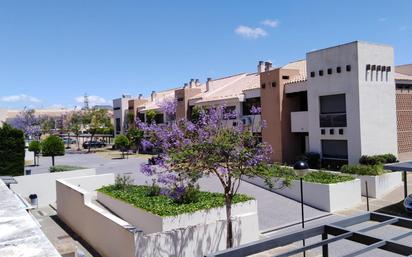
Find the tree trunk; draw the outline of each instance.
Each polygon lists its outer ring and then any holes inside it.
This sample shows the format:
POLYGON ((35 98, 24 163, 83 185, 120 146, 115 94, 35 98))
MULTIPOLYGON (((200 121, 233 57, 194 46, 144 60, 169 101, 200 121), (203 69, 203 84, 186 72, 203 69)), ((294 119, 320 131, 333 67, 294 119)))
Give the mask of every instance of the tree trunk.
POLYGON ((52 166, 55 166, 55 156, 52 156, 52 166))
POLYGON ((225 202, 226 208, 227 226, 227 240, 226 244, 228 249, 233 247, 233 235, 232 220, 231 215, 232 201, 232 197, 229 193, 225 193, 225 202))
POLYGON ((77 142, 77 151, 80 151, 80 146, 79 137, 78 134, 76 138, 77 142))
POLYGON ((36 157, 37 159, 37 155, 35 152, 34 155, 34 166, 37 166, 36 157))
POLYGON ((91 150, 91 143, 94 136, 94 134, 91 134, 91 137, 89 143, 88 150, 89 154, 91 150))

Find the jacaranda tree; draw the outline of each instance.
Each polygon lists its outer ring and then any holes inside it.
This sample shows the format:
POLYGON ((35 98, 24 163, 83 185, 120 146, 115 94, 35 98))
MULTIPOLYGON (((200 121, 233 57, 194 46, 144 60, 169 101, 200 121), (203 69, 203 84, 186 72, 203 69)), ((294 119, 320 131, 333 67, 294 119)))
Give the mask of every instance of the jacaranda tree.
MULTIPOLYGON (((168 192, 172 197, 177 198, 185 197, 185 193, 197 187, 198 179, 204 176, 215 176, 221 184, 225 200, 227 223, 227 248, 233 247, 232 208, 233 197, 237 194, 241 181, 241 176, 260 176, 269 181, 266 165, 271 148, 266 144, 259 141, 254 135, 251 127, 240 124, 234 127, 232 125, 233 121, 229 121, 230 116, 238 116, 234 111, 228 112, 224 106, 218 106, 207 109, 203 108, 198 111, 198 118, 191 121, 185 119, 172 121, 166 124, 144 123, 138 121, 138 127, 144 131, 147 138, 142 141, 142 147, 153 147, 159 149, 160 153, 157 158, 153 158, 153 165, 143 164, 140 170, 145 174, 164 187, 169 188, 168 192)), ((170 104, 165 103, 161 105, 163 113, 172 117, 175 113, 174 101, 170 101, 170 104)), ((253 107, 253 114, 259 114, 260 108, 253 107)))

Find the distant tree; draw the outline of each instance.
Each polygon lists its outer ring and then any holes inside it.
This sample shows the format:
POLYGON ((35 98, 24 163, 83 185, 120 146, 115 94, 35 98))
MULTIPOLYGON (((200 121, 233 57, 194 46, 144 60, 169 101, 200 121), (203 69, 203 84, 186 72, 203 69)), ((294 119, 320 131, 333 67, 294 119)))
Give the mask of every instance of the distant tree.
POLYGON ((154 110, 150 110, 146 112, 146 122, 150 124, 151 123, 154 121, 155 121, 155 116, 156 118, 157 112, 154 110))
POLYGON ((35 115, 35 110, 33 109, 27 109, 25 108, 22 112, 17 115, 10 123, 12 127, 20 130, 23 131, 24 135, 26 138, 35 139, 40 139, 41 133, 41 122, 39 118, 35 115))
POLYGON ((25 146, 25 142, 24 135, 23 131, 13 128, 9 124, 4 124, 0 129, 0 176, 18 176, 24 174, 24 168, 25 146))
POLYGON ((55 156, 63 156, 65 153, 65 148, 63 140, 60 137, 52 135, 48 137, 42 142, 42 155, 44 156, 48 156, 52 157, 52 166, 56 165, 55 164, 55 156))
POLYGON ((144 134, 144 133, 141 129, 132 127, 134 128, 130 128, 127 134, 127 136, 129 140, 131 145, 135 148, 137 152, 139 151, 139 147, 143 138, 144 134))
POLYGON ((69 131, 75 134, 77 145, 77 149, 78 151, 80 150, 80 146, 79 135, 80 137, 83 122, 83 118, 81 112, 75 112, 71 115, 69 123, 69 131))
MULTIPOLYGON (((108 114, 108 111, 104 109, 89 109, 84 113, 83 117, 83 121, 84 123, 88 128, 90 135, 90 141, 92 141, 95 135, 100 129, 109 128, 111 127, 111 120, 108 114)), ((89 143, 88 152, 90 152, 91 143, 90 145, 89 143)))
POLYGON ((39 141, 35 140, 33 141, 31 141, 28 147, 28 150, 33 152, 34 154, 34 165, 37 166, 39 165, 39 162, 35 160, 38 160, 38 155, 40 154, 41 150, 41 143, 39 141))
POLYGON ((124 153, 128 148, 130 144, 129 139, 124 135, 118 135, 120 136, 116 136, 115 140, 114 144, 115 143, 116 148, 119 148, 122 153, 122 157, 124 160, 124 153))
POLYGON ((51 117, 47 116, 43 116, 39 118, 40 120, 40 125, 41 131, 43 135, 46 134, 51 134, 52 131, 55 127, 55 119, 51 117))

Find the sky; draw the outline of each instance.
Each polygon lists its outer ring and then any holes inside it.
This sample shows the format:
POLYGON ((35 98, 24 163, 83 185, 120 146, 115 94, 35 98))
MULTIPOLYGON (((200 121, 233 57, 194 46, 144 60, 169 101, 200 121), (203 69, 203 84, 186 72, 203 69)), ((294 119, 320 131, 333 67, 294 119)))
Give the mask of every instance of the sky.
POLYGON ((125 94, 137 95, 141 93, 148 96, 151 91, 179 87, 193 78, 205 81, 207 77, 216 78, 246 72, 255 72, 258 60, 270 60, 276 66, 304 58, 306 52, 358 40, 392 45, 395 49, 395 64, 412 63, 412 1, 408 0, 345 0, 280 1, 272 0, 248 1, 231 0, 183 1, 72 0, 68 1, 20 0, 1 0, 0 5, 0 108, 38 108, 61 107, 72 108, 82 105, 84 93, 89 95, 90 104, 111 104, 113 99, 125 94))

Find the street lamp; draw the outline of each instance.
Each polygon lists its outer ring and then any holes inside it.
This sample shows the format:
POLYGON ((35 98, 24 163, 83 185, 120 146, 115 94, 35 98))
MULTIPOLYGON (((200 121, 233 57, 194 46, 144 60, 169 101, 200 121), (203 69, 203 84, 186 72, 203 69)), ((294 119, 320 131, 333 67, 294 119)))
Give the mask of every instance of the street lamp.
MULTIPOLYGON (((295 163, 293 167, 297 176, 299 177, 300 183, 300 196, 301 208, 302 228, 304 228, 304 212, 303 193, 303 177, 307 171, 308 171, 309 167, 306 161, 300 160, 295 163)), ((303 239, 303 246, 305 246, 305 239, 303 239)), ((304 250, 303 255, 305 257, 306 255, 305 251, 304 250)))

